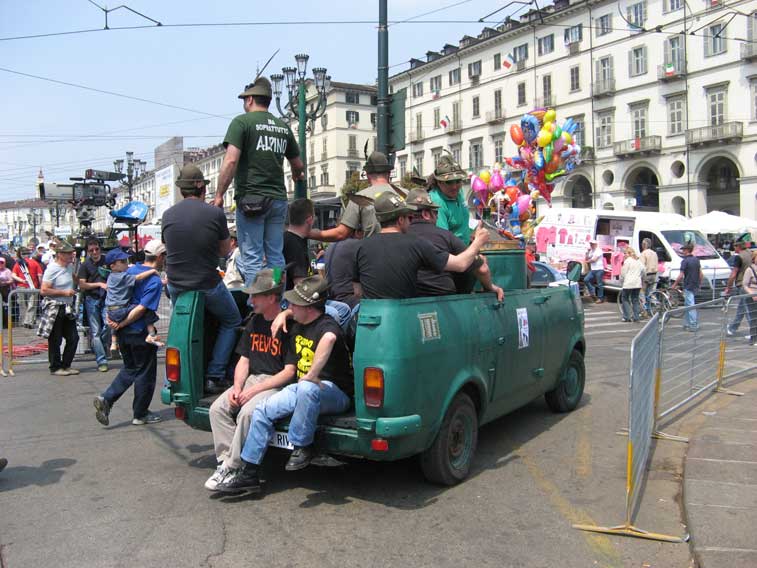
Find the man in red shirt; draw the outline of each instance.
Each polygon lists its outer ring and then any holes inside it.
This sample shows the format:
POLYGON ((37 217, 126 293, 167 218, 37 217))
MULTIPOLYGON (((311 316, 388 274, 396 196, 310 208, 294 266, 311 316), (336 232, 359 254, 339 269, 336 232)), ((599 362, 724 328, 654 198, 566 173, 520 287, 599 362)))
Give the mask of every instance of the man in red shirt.
MULTIPOLYGON (((17 254, 18 258, 12 269, 18 288, 29 289, 39 289, 42 276, 44 271, 39 263, 35 260, 31 258, 31 250, 24 247, 19 247, 17 254)), ((20 312, 22 316, 22 323, 23 327, 32 329, 36 314, 39 297, 37 294, 19 292, 18 296, 20 312)))

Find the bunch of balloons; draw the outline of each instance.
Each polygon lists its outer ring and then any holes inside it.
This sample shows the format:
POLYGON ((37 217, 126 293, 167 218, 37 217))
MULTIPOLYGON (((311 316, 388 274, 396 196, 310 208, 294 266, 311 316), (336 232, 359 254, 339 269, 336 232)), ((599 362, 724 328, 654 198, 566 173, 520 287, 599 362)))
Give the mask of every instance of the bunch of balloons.
POLYGON ((551 197, 555 180, 571 171, 580 164, 581 147, 573 142, 573 135, 578 126, 570 117, 558 126, 555 109, 535 109, 521 117, 520 125, 514 123, 510 128, 510 137, 518 148, 518 155, 511 158, 506 158, 506 162, 510 167, 524 171, 525 175, 524 181, 532 194, 536 190, 551 205, 551 197))

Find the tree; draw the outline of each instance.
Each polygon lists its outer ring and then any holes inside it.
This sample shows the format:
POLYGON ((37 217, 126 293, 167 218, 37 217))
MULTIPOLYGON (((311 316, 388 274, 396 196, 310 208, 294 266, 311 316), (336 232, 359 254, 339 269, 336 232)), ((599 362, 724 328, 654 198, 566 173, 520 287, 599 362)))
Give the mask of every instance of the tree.
POLYGON ((401 187, 408 189, 412 189, 421 188, 425 189, 427 184, 416 183, 421 179, 409 172, 404 175, 401 181, 401 187))
POLYGON ((360 173, 356 171, 351 173, 350 177, 341 188, 340 196, 345 208, 349 200, 349 196, 368 187, 370 185, 368 181, 360 179, 360 173))

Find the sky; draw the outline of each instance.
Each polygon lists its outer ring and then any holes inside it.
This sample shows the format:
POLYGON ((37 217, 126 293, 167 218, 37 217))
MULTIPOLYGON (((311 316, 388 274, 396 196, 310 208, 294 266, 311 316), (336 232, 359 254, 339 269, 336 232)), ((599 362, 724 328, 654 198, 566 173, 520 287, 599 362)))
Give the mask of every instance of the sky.
MULTIPOLYGON (((326 67, 333 81, 373 84, 376 80, 378 0, 349 0, 266 2, 255 0, 225 0, 221 3, 195 0, 125 0, 126 6, 164 24, 160 27, 140 16, 123 9, 109 13, 109 30, 104 30, 104 11, 90 0, 0 0, 0 202, 34 197, 38 169, 42 168, 46 181, 67 182, 69 177, 81 176, 87 168, 113 170, 113 161, 130 151, 153 167, 153 148, 173 136, 184 136, 184 147, 207 147, 221 142, 230 119, 242 111, 237 95, 276 50, 280 50, 264 73, 269 75, 295 63, 294 54, 309 53, 308 76, 316 65, 326 67), (140 101, 36 78, 30 75, 152 101, 140 101), (94 29, 95 31, 43 37, 22 37, 94 29), (142 29, 114 29, 149 25, 142 29), (205 24, 183 27, 176 24, 205 24), (238 25, 247 22, 265 25, 238 25), (183 107, 179 109, 153 103, 183 107)), ((464 35, 478 35, 484 25, 476 21, 507 4, 496 0, 389 0, 389 42, 390 75, 404 70, 410 57, 423 58, 428 49, 439 49, 446 43, 456 43, 464 35)), ((522 7, 513 6, 491 18, 493 24, 522 7)))

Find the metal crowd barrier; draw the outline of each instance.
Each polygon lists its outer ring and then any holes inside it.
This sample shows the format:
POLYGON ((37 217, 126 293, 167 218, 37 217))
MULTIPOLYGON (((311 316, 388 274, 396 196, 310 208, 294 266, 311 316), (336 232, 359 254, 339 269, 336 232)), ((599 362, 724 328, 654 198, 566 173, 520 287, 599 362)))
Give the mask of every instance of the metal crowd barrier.
POLYGON ((757 349, 749 345, 748 338, 750 334, 750 317, 748 307, 750 302, 756 302, 751 295, 732 296, 727 299, 723 313, 723 324, 721 332, 720 351, 720 361, 718 373, 718 387, 721 391, 730 392, 725 390, 725 383, 746 373, 757 369, 757 349), (734 321, 741 309, 746 310, 744 315, 733 335, 729 335, 727 330, 734 321))

